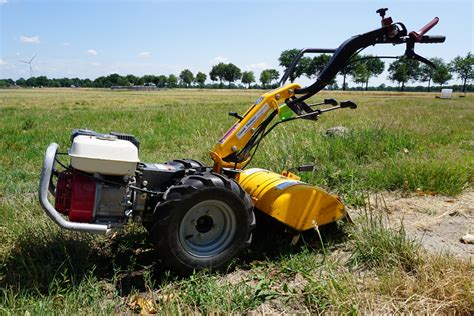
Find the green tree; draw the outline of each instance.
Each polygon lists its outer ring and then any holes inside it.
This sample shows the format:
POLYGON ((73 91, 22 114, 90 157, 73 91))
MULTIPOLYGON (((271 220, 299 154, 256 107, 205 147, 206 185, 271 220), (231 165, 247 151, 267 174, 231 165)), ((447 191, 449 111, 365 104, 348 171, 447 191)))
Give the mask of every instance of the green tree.
MULTIPOLYGON (((94 87, 103 88, 110 88, 112 84, 111 83, 108 79, 108 78, 104 76, 100 76, 94 80, 94 87)), ((63 87, 67 87, 71 85, 70 80, 71 79, 66 78, 62 78, 64 79, 61 79, 61 84, 63 87)))
MULTIPOLYGON (((327 54, 322 54, 312 58, 309 64, 306 68, 305 73, 309 78, 317 78, 322 71, 330 60, 331 56, 327 54)), ((326 84, 330 85, 334 84, 336 81, 334 77, 333 79, 326 84)))
POLYGON ((201 72, 198 72, 196 75, 195 81, 201 88, 204 87, 204 84, 207 78, 207 75, 201 72))
MULTIPOLYGON (((431 83, 435 70, 436 69, 426 64, 422 64, 420 67, 420 73, 419 80, 422 82, 428 82, 428 92, 430 92, 431 88, 431 83)), ((444 62, 439 58, 430 58, 430 61, 434 63, 437 67, 444 62)))
POLYGON ((168 77, 167 83, 169 88, 175 88, 177 85, 178 81, 177 77, 173 74, 170 74, 168 77))
POLYGON ((342 90, 346 90, 347 87, 346 78, 348 75, 352 76, 356 66, 359 62, 355 61, 356 60, 360 58, 360 56, 356 54, 357 55, 353 55, 343 68, 342 68, 340 72, 343 77, 343 83, 342 90))
POLYGON ((225 64, 221 62, 221 63, 218 64, 213 66, 209 74, 212 81, 218 81, 218 79, 220 83, 220 87, 221 89, 223 85, 222 82, 223 82, 225 78, 226 64, 225 64))
POLYGON ((415 81, 419 78, 420 73, 419 62, 415 60, 402 57, 402 58, 396 60, 390 64, 388 69, 389 73, 389 78, 391 81, 398 82, 400 91, 404 91, 404 87, 406 83, 410 80, 415 81))
POLYGON ((260 75, 260 81, 262 82, 262 86, 265 88, 266 85, 270 83, 274 80, 276 80, 279 78, 279 74, 277 70, 275 69, 266 69, 262 71, 260 75))
POLYGON ((26 86, 31 87, 36 87, 38 85, 36 81, 36 78, 35 77, 31 77, 27 79, 26 82, 26 86))
POLYGON ((240 68, 235 65, 231 63, 230 63, 226 65, 225 64, 224 76, 224 80, 228 82, 228 86, 230 89, 232 83, 237 80, 240 80, 241 76, 242 76, 240 68))
POLYGON ((251 71, 246 71, 242 73, 242 80, 241 78, 242 83, 247 84, 248 84, 248 88, 250 89, 250 87, 251 83, 255 82, 255 77, 253 72, 251 71))
POLYGON ((370 75, 367 64, 362 62, 357 64, 351 74, 352 77, 354 82, 361 84, 362 89, 363 85, 367 82, 370 75))
POLYGON ((423 63, 420 67, 420 75, 419 80, 423 82, 428 82, 428 91, 432 90, 431 89, 431 81, 438 84, 443 85, 452 78, 449 67, 441 58, 431 58, 430 61, 437 67, 435 68, 423 63))
POLYGON ((262 84, 262 87, 265 88, 267 84, 271 81, 271 75, 267 70, 263 70, 260 75, 260 80, 262 84))
POLYGON ((181 84, 185 84, 187 86, 185 87, 189 87, 194 80, 194 75, 189 69, 185 69, 180 73, 179 77, 181 81, 181 84))
MULTIPOLYGON (((85 87, 89 87, 87 88, 93 87, 93 82, 89 79, 87 78, 83 80, 83 85, 81 86, 85 87)), ((61 82, 58 79, 59 83, 61 82)))
POLYGON ((51 79, 50 82, 49 86, 52 87, 61 87, 61 84, 59 80, 57 79, 51 79))
POLYGON ((271 85, 274 80, 278 80, 280 75, 278 71, 279 70, 273 69, 267 69, 268 73, 269 71, 270 77, 270 83, 271 85))
MULTIPOLYGON (((109 86, 126 86, 130 85, 130 84, 126 78, 116 73, 112 74, 106 77, 107 82, 108 80, 109 86)), ((71 82, 71 84, 74 84, 74 82, 71 82)))
POLYGON ((36 77, 36 85, 39 86, 43 87, 47 87, 49 82, 48 81, 47 77, 45 76, 40 76, 36 77))
POLYGON ((432 78, 433 82, 442 86, 448 81, 452 79, 452 75, 448 66, 443 62, 437 66, 437 67, 434 72, 432 78))
MULTIPOLYGON (((278 60, 279 61, 279 65, 285 68, 285 72, 289 67, 294 59, 296 57, 300 50, 296 49, 290 49, 288 50, 282 51, 278 60)), ((304 74, 306 70, 311 62, 311 58, 307 57, 302 57, 292 72, 289 77, 291 82, 294 82, 294 80, 304 74)))
POLYGON ((460 56, 455 57, 450 64, 451 70, 457 74, 457 77, 463 81, 463 92, 467 91, 466 90, 466 86, 469 81, 470 80, 474 79, 474 56, 470 51, 464 58, 460 56))
POLYGON ((15 82, 17 86, 26 86, 26 81, 25 79, 21 77, 22 78, 20 78, 15 82))
POLYGON ((164 75, 160 75, 158 76, 154 76, 153 82, 158 88, 162 88, 166 87, 168 81, 168 77, 164 75))
POLYGON ((368 82, 371 76, 372 77, 377 76, 381 74, 384 70, 385 64, 380 58, 375 58, 370 55, 364 56, 366 57, 371 57, 363 61, 367 69, 367 75, 365 85, 365 89, 367 92, 368 88, 368 82))
POLYGON ((139 78, 132 74, 129 74, 125 77, 128 82, 132 85, 138 85, 140 84, 139 81, 140 78, 139 78))
POLYGON ((144 85, 149 85, 151 83, 155 83, 156 85, 157 77, 153 75, 145 75, 141 77, 141 79, 144 85))
POLYGON ((309 64, 306 68, 304 72, 309 78, 313 78, 313 77, 317 78, 318 76, 325 67, 329 60, 330 60, 331 56, 327 54, 322 54, 312 58, 309 64))

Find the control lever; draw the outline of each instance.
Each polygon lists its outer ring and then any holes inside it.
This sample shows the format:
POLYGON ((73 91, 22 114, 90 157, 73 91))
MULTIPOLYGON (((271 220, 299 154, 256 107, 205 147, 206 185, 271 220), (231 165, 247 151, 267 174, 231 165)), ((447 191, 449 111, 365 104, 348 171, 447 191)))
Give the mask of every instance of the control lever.
POLYGON ((338 103, 336 99, 332 98, 327 98, 325 99, 324 100, 324 104, 327 104, 335 106, 339 104, 338 103))
MULTIPOLYGON (((323 102, 321 102, 313 104, 308 104, 309 107, 317 106, 322 105, 331 105, 335 106, 339 104, 338 103, 336 99, 332 98, 325 98, 323 102)), ((311 111, 307 111, 305 112, 309 112, 311 111)))
POLYGON ((408 58, 416 60, 426 64, 435 69, 437 68, 436 65, 429 60, 413 52, 412 54, 407 56, 408 58))
POLYGON ((340 104, 340 108, 346 108, 355 109, 357 108, 357 104, 350 100, 345 100, 347 101, 342 101, 340 104))
POLYGON ((436 65, 427 59, 415 53, 414 49, 414 45, 415 45, 413 41, 408 41, 407 44, 406 48, 405 55, 407 58, 416 60, 426 64, 435 69, 436 69, 436 65))
POLYGON ((229 112, 228 115, 236 118, 240 120, 244 119, 242 118, 244 117, 236 112, 229 112))
POLYGON ((378 13, 381 17, 383 20, 386 14, 386 11, 388 11, 388 8, 381 8, 377 10, 376 9, 376 13, 378 13))
POLYGON ((409 33, 410 39, 411 37, 414 41, 419 42, 421 41, 424 34, 425 34, 431 29, 439 22, 439 18, 437 17, 434 18, 434 19, 424 26, 417 32, 413 31, 409 33))
POLYGON ((388 8, 381 8, 376 11, 380 16, 381 18, 381 23, 382 27, 391 25, 393 22, 392 18, 390 17, 385 18, 386 12, 387 10, 388 12, 388 8))

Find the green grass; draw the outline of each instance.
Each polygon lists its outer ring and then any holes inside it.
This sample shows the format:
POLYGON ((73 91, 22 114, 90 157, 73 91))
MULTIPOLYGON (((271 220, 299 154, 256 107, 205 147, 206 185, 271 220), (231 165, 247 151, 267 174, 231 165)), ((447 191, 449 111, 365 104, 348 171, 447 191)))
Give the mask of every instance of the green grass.
MULTIPOLYGON (((413 312, 449 312, 468 313, 474 310, 472 291, 472 265, 450 258, 429 256, 402 231, 387 230, 378 216, 368 213, 344 236, 334 237, 334 231, 322 229, 323 248, 317 233, 308 232, 302 247, 289 247, 289 236, 274 231, 265 238, 259 238, 247 254, 234 262, 229 270, 237 269, 238 276, 200 273, 188 278, 177 278, 162 270, 143 230, 135 225, 112 237, 95 236, 62 231, 44 215, 37 202, 36 193, 43 153, 49 142, 58 142, 62 150, 66 150, 72 128, 90 128, 101 132, 118 131, 135 134, 141 142, 141 160, 160 162, 175 158, 195 158, 211 165, 207 152, 234 121, 226 115, 230 111, 243 112, 259 95, 259 91, 193 90, 170 90, 154 92, 120 92, 106 90, 30 89, 0 91, 0 284, 1 291, 0 313, 112 314, 137 309, 131 302, 137 293, 143 293, 159 313, 174 314, 178 311, 193 312, 244 312, 269 306, 277 310, 287 308, 311 313, 330 312, 346 313, 383 312, 378 301, 393 307, 384 311, 413 312)), ((335 93, 324 92, 319 98, 334 97, 340 100, 351 99, 359 104, 358 110, 343 110, 324 114, 318 122, 297 121, 278 127, 262 144, 251 165, 277 171, 307 163, 316 164, 316 171, 302 174, 304 180, 341 195, 347 204, 362 205, 367 194, 386 190, 412 192, 417 189, 453 196, 474 185, 474 98, 470 96, 448 100, 435 99, 433 94, 335 93), (326 129, 338 125, 349 127, 352 132, 344 138, 324 136, 326 129)))

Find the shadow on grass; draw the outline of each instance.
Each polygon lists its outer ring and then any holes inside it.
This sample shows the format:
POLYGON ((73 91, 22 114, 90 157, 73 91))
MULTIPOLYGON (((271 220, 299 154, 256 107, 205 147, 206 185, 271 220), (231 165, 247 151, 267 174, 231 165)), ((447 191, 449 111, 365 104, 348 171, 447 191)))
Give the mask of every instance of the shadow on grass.
POLYGON ((252 244, 247 253, 242 258, 242 263, 248 263, 255 260, 259 261, 266 260, 278 260, 281 256, 300 252, 303 245, 312 249, 316 252, 322 251, 321 240, 325 247, 336 245, 346 241, 346 234, 340 229, 336 223, 333 223, 319 227, 321 238, 317 234, 316 230, 311 229, 302 233, 296 245, 292 247, 291 243, 293 238, 298 233, 277 221, 265 214, 260 212, 256 213, 257 219, 257 226, 253 234, 252 244))
POLYGON ((86 278, 93 277, 99 281, 105 280, 114 284, 121 295, 128 295, 132 290, 145 291, 144 271, 149 270, 159 283, 163 275, 156 251, 147 240, 147 235, 144 231, 135 229, 134 231, 120 232, 106 237, 60 231, 52 232, 43 239, 37 237, 33 231, 27 231, 19 237, 10 254, 3 261, 2 273, 4 278, 0 280, 0 287, 11 288, 15 291, 21 291, 38 292, 42 294, 51 294, 59 289, 65 289, 69 286, 79 284, 86 278))
MULTIPOLYGON (((147 290, 151 279, 155 288, 159 288, 164 281, 169 280, 169 276, 160 263, 158 254, 149 241, 145 230, 135 227, 129 231, 115 233, 110 236, 98 236, 54 230, 48 230, 39 234, 33 230, 26 231, 20 236, 8 257, 4 259, 2 269, 3 279, 0 279, 0 288, 10 288, 16 292, 28 292, 53 295, 81 283, 86 278, 92 277, 98 281, 104 281, 113 284, 121 296, 126 296, 134 291, 142 292, 147 290)), ((301 247, 290 245, 293 234, 283 225, 267 217, 259 214, 257 227, 254 232, 252 246, 230 267, 229 272, 237 267, 246 269, 252 261, 276 260, 283 255, 300 252, 301 247)), ((345 238, 335 225, 327 225, 320 230, 325 244, 338 244, 345 238)), ((314 230, 303 234, 305 244, 318 251, 321 242, 314 230)), ((182 277, 173 276, 174 280, 182 277)))

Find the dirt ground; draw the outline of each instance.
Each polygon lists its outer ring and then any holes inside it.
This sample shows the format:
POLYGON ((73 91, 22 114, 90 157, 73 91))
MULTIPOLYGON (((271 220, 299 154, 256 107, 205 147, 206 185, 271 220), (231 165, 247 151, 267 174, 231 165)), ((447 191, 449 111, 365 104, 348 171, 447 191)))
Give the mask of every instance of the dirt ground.
POLYGON ((474 257, 474 244, 470 244, 461 242, 461 238, 467 234, 474 234, 474 191, 468 191, 456 197, 450 197, 433 195, 429 192, 420 192, 406 196, 400 193, 384 193, 371 197, 371 204, 373 208, 382 209, 387 215, 388 224, 393 227, 398 227, 402 222, 408 235, 420 241, 425 248, 431 252, 448 252, 457 257, 473 261, 474 257))

